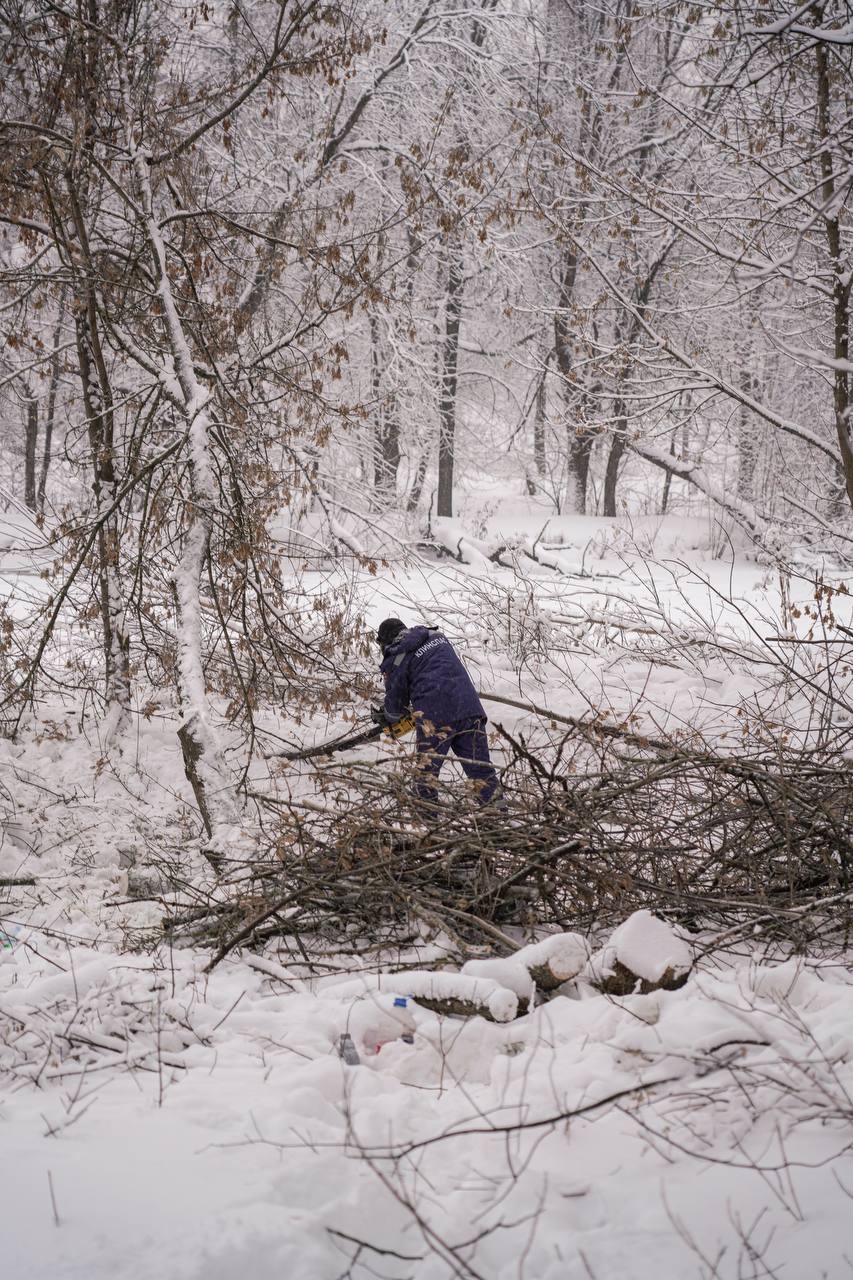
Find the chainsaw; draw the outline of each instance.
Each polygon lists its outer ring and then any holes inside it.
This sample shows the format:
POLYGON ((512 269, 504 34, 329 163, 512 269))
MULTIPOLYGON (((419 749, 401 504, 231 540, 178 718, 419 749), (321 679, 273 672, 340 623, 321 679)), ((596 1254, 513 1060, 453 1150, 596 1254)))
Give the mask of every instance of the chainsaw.
POLYGON ((303 760, 331 754, 359 746, 368 742, 375 741, 384 736, 395 740, 413 731, 415 727, 414 716, 408 715, 395 722, 387 724, 373 724, 368 728, 332 739, 322 744, 300 750, 276 752, 266 758, 279 758, 287 760, 303 760))

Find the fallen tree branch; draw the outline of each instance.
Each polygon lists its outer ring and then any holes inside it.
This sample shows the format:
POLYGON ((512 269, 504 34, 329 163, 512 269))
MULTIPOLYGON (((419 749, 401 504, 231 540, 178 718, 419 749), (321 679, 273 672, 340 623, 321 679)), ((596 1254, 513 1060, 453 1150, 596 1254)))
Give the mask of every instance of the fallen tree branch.
POLYGON ((256 928, 284 908, 298 901, 300 894, 300 890, 295 890, 280 898, 271 905, 258 912, 246 925, 221 946, 205 967, 204 972, 209 973, 234 949, 251 936, 256 928))
POLYGON ((493 702, 533 713, 557 723, 564 724, 586 734, 622 739, 642 748, 648 748, 660 751, 673 751, 673 743, 658 740, 597 720, 588 720, 556 713, 532 703, 527 703, 500 695, 486 693, 481 691, 479 695, 482 700, 493 702))

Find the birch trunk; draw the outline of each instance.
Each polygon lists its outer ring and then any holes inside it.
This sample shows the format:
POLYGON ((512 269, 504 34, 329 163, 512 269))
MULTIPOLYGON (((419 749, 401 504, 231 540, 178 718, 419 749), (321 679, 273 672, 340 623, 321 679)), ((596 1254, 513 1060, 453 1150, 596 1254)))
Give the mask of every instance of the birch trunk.
POLYGON ((163 238, 155 212, 147 153, 138 146, 133 136, 132 115, 126 77, 122 68, 128 147, 140 208, 140 223, 150 254, 156 291, 162 310, 162 326, 174 372, 164 367, 162 377, 167 394, 184 419, 189 458, 190 485, 189 524, 173 578, 177 618, 177 677, 182 716, 179 732, 187 776, 192 786, 213 848, 220 854, 233 835, 240 818, 220 739, 211 717, 204 678, 200 585, 209 556, 214 514, 219 504, 210 446, 209 391, 198 382, 186 332, 174 299, 163 238))

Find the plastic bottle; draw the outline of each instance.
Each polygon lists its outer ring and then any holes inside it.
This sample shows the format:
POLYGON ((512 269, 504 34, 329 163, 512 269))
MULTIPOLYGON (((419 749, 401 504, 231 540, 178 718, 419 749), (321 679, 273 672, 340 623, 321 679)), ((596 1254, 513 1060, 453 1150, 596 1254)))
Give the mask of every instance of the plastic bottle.
POLYGON ((415 1028, 414 1019, 410 1010, 408 997, 381 992, 374 992, 354 1004, 349 1013, 348 1026, 355 1042, 364 1054, 369 1057, 379 1053, 385 1044, 405 1038, 409 1043, 415 1028))
MULTIPOLYGON (((401 997, 399 996, 394 998, 394 1007, 408 1009, 408 997, 401 997)), ((414 1044, 414 1035, 412 1031, 406 1031, 399 1037, 405 1044, 414 1044)))

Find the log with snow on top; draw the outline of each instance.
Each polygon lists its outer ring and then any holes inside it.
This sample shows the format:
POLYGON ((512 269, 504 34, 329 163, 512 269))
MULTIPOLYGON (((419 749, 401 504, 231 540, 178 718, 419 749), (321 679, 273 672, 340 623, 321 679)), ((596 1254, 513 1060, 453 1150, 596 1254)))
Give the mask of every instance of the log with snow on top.
POLYGON ((529 539, 497 539, 490 542, 476 538, 466 533, 459 521, 444 517, 432 520, 431 531, 433 543, 457 561, 485 574, 491 574, 495 567, 519 569, 524 560, 562 575, 581 577, 593 576, 584 573, 581 567, 558 553, 552 553, 529 539))
POLYGON ((560 933, 521 948, 510 957, 475 958, 466 962, 459 973, 416 971, 380 976, 381 992, 409 997, 419 1005, 439 1014, 468 1017, 479 1016, 494 1022, 508 1022, 527 1013, 533 1005, 536 990, 552 991, 577 976, 589 960, 590 949, 586 940, 577 933, 560 933))
POLYGON ((587 940, 578 933, 568 932, 552 935, 522 948, 512 956, 513 963, 523 966, 538 989, 551 992, 564 983, 572 980, 580 974, 589 960, 590 950, 587 940))
POLYGON ((431 531, 434 542, 456 560, 484 573, 491 573, 502 548, 496 551, 488 549, 486 545, 466 534, 458 522, 445 518, 437 518, 432 523, 431 531))
POLYGON ((618 996, 660 990, 676 990, 685 984, 692 965, 692 955, 688 943, 668 924, 645 909, 634 913, 614 931, 607 943, 591 957, 582 975, 604 994, 618 996))
POLYGON ((425 971, 412 971, 404 973, 382 976, 381 983, 383 991, 411 997, 418 1004, 438 1014, 468 1017, 477 1016, 499 1023, 511 1021, 520 1014, 520 1002, 517 993, 489 977, 475 976, 469 973, 441 973, 425 971))
POLYGON ((758 545, 773 550, 773 538, 766 518, 758 512, 753 504, 740 498, 727 487, 717 483, 700 463, 678 458, 650 442, 635 437, 628 441, 629 447, 639 456, 657 466, 670 475, 686 481, 707 497, 746 531, 758 545))
POLYGON ((551 935, 519 949, 508 958, 478 958, 467 961, 462 967, 461 974, 490 979, 515 992, 519 1000, 519 1012, 524 1013, 532 1005, 536 989, 550 993, 579 975, 589 960, 590 948, 586 939, 578 933, 566 932, 551 935))
POLYGON ((509 957, 490 957, 476 958, 466 961, 461 968, 461 976, 488 980, 515 993, 518 1000, 518 1014, 525 1014, 532 1005, 535 992, 533 979, 525 966, 518 962, 516 953, 509 957))

